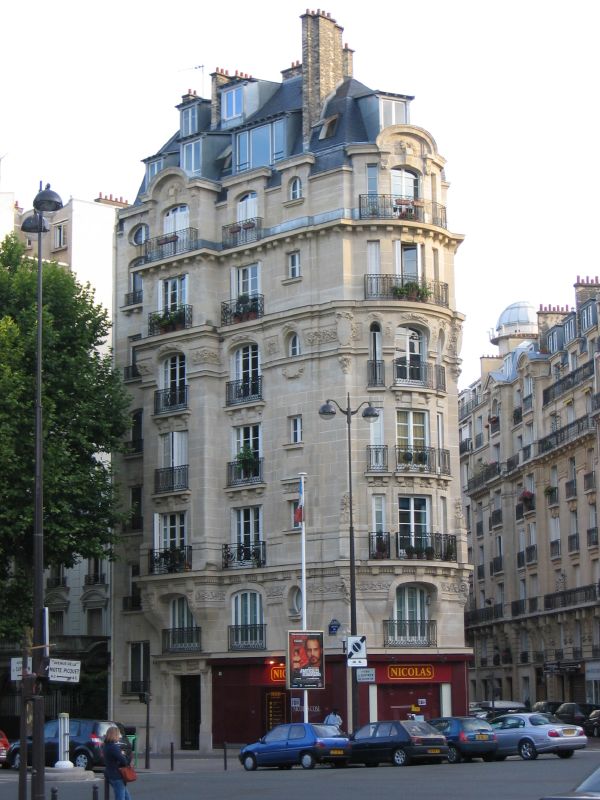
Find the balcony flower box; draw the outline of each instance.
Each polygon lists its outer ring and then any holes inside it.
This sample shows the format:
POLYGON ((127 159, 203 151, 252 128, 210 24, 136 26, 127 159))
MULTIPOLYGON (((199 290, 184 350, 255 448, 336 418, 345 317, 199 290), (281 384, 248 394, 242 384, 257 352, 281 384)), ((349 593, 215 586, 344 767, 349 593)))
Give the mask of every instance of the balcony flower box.
POLYGON ((396 198, 394 202, 395 202, 396 205, 401 206, 409 206, 411 205, 413 201, 409 199, 403 198, 396 198))
POLYGON ((242 228, 245 230, 249 230, 255 228, 255 222, 251 221, 249 221, 242 224, 242 228))
POLYGON ((230 234, 236 234, 240 233, 241 229, 241 225, 231 225, 229 229, 230 234))
POLYGON ((522 502, 529 502, 533 500, 534 496, 532 492, 528 490, 523 490, 519 496, 519 500, 522 502))
POLYGON ((163 246, 169 244, 177 242, 178 238, 177 234, 170 234, 159 238, 156 243, 160 246, 163 246))

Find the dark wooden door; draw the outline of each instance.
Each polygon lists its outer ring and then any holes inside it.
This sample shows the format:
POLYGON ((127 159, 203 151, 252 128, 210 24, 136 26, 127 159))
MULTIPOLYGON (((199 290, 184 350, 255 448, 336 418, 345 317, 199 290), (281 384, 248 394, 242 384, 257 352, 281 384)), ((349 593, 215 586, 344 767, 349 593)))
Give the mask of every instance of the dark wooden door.
POLYGON ((199 750, 199 731, 201 720, 201 704, 200 695, 201 679, 199 675, 190 675, 180 677, 180 707, 181 729, 181 750, 199 750))

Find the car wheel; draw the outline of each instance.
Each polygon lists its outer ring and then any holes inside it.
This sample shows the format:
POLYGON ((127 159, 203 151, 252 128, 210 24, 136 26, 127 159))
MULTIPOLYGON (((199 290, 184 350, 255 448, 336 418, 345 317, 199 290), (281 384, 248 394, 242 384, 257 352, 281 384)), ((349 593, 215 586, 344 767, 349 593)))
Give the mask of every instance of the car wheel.
POLYGON ((92 763, 90 758, 88 754, 84 752, 79 752, 75 754, 73 763, 75 767, 81 768, 85 770, 92 770, 92 763))
POLYGON ((408 765, 409 761, 408 755, 405 750, 401 748, 397 748, 393 753, 392 761, 395 766, 404 766, 408 765))
POLYGON ((243 764, 245 771, 253 771, 257 769, 257 764, 255 756, 251 754, 244 755, 243 764))
POLYGON ((538 754, 534 744, 531 740, 525 739, 519 743, 518 750, 520 757, 524 760, 532 760, 536 759, 538 754))
POLYGON ((559 751, 557 754, 560 758, 565 759, 571 758, 573 756, 574 752, 573 750, 567 750, 565 751, 559 751))
POLYGON ((448 752, 447 759, 450 764, 457 764, 461 762, 462 758, 460 753, 458 749, 453 745, 448 745, 448 752))
POLYGON ((307 752, 300 755, 300 763, 303 769, 313 769, 315 765, 315 758, 311 753, 307 752))
POLYGON ((20 754, 18 751, 12 755, 11 763, 10 764, 11 768, 15 770, 19 770, 20 766, 20 754))

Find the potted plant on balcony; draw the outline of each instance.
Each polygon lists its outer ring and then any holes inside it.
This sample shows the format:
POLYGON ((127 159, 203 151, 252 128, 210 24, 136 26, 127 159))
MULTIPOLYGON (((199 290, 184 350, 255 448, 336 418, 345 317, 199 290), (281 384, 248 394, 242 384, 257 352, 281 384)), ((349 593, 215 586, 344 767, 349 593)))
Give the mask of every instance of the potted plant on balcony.
POLYGON ((404 462, 408 464, 412 462, 413 458, 413 452, 408 450, 403 452, 402 457, 404 462))
POLYGON ((242 223, 242 228, 245 230, 250 230, 254 228, 255 228, 256 224, 254 220, 246 220, 246 221, 242 223))
POLYGON ((178 239, 178 235, 175 233, 168 233, 158 238, 157 243, 160 247, 171 243, 175 243, 178 239))
POLYGON ((407 295, 406 289, 404 285, 394 285, 391 291, 393 296, 398 299, 405 299, 407 295))
POLYGON ((435 551, 433 547, 428 545, 425 549, 425 558, 428 560, 433 560, 435 555, 435 551))
POLYGON ((419 293, 420 289, 419 284, 415 281, 409 281, 404 284, 407 299, 411 301, 415 301, 419 299, 419 293))
POLYGON ((237 465, 241 470, 243 474, 249 473, 254 470, 256 463, 256 454, 252 447, 248 445, 244 445, 238 452, 236 456, 236 461, 237 465))
POLYGON ((519 496, 519 500, 524 503, 529 503, 533 500, 534 496, 534 494, 530 491, 526 489, 524 489, 519 496))
POLYGON ((431 295, 431 290, 425 285, 421 285, 418 290, 417 299, 423 302, 427 301, 431 295))
POLYGON ((411 559, 415 553, 415 548, 413 545, 409 544, 405 546, 405 553, 407 558, 411 559))
POLYGON ((544 495, 547 497, 552 497, 556 491, 556 487, 550 485, 546 485, 544 489, 544 495))

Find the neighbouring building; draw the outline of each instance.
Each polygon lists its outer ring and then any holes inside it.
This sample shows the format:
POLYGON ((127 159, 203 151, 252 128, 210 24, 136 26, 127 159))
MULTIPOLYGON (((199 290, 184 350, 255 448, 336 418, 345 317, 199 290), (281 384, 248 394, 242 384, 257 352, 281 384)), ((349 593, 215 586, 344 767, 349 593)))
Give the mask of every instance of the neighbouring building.
POLYGON ((596 421, 600 408, 597 367, 599 347, 598 312, 600 285, 597 278, 576 278, 574 307, 541 307, 537 313, 529 303, 517 302, 502 311, 491 340, 499 353, 481 358, 481 377, 459 396, 461 474, 470 556, 474 569, 465 620, 467 639, 474 649, 474 659, 470 673, 470 699, 502 698, 533 702, 546 699, 600 702, 600 617, 598 613, 600 566, 596 497, 598 449, 596 421))
POLYGON ((351 439, 358 632, 367 637, 369 671, 359 685, 360 721, 405 715, 416 708, 426 715, 466 711, 468 650, 463 625, 470 576, 459 480, 457 393, 462 316, 455 308, 454 257, 463 237, 448 230, 446 165, 431 134, 409 122, 410 96, 367 88, 352 76, 352 51, 342 44, 342 28, 324 11, 302 14, 302 63, 296 61, 274 82, 216 69, 210 99, 188 92, 178 105, 179 125, 172 138, 146 161, 146 175, 135 203, 119 213, 116 253, 114 337, 116 358, 131 391, 131 435, 116 463, 122 495, 131 513, 114 573, 113 717, 137 725, 143 749, 146 712, 139 695, 150 692, 150 749, 164 752, 169 746, 206 751, 227 742, 253 741, 278 720, 302 720, 302 692, 286 690, 286 633, 301 626, 301 538, 297 512, 300 471, 306 473, 307 628, 324 632, 326 687, 309 693, 309 719, 320 720, 336 705, 349 726, 351 693, 343 646, 350 629, 348 435, 351 439), (318 417, 320 405, 332 398, 346 409, 347 397, 353 411, 369 400, 380 414, 370 427, 357 412, 350 427, 343 413, 327 423, 318 417))

